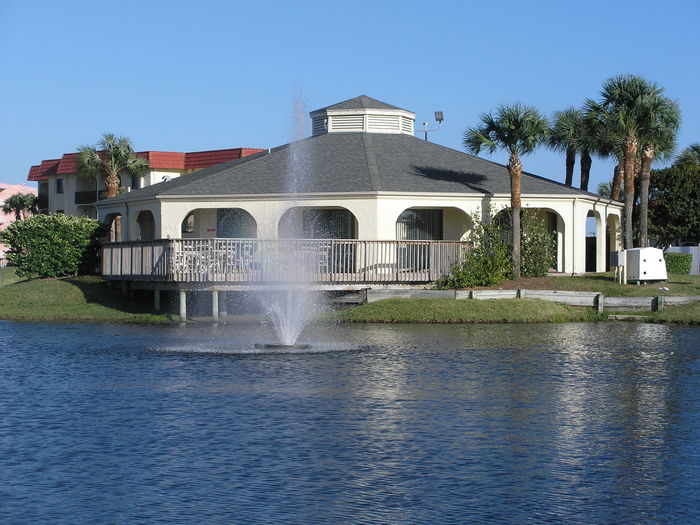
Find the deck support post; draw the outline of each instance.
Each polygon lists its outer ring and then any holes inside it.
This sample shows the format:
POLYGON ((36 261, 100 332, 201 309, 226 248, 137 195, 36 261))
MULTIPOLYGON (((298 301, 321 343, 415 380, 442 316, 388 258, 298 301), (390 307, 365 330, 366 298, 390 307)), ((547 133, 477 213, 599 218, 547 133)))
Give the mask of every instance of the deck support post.
POLYGON ((212 308, 212 322, 219 322, 219 295, 218 291, 214 290, 211 292, 212 308))
POLYGON ((154 310, 158 312, 160 311, 161 307, 161 302, 160 291, 159 289, 155 289, 153 293, 154 306, 154 310))
POLYGON ((223 291, 219 292, 219 294, 220 298, 219 303, 219 312, 220 316, 225 317, 228 315, 227 310, 227 292, 223 291))
POLYGON ((186 292, 184 290, 180 290, 179 295, 179 313, 181 322, 185 322, 187 318, 186 296, 186 292))

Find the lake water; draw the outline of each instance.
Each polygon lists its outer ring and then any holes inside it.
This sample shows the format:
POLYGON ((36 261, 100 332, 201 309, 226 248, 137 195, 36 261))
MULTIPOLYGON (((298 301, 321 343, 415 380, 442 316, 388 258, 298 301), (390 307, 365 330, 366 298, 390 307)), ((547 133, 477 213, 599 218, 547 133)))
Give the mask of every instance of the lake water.
POLYGON ((158 327, 0 322, 0 522, 5 523, 529 523, 685 523, 700 520, 700 329, 637 324, 475 325, 416 326, 382 325, 332 327, 302 340, 314 344, 314 351, 289 354, 255 352, 255 342, 275 342, 267 328, 258 326, 158 327))

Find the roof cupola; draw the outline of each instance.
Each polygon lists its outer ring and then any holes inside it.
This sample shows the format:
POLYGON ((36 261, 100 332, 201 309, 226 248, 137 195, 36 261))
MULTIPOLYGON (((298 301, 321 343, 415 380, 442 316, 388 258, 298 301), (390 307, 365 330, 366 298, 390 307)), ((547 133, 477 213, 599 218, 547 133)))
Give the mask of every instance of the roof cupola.
POLYGON ((363 95, 333 105, 310 112, 312 123, 312 135, 316 136, 331 133, 357 132, 374 133, 403 134, 414 135, 415 114, 411 112, 363 95))

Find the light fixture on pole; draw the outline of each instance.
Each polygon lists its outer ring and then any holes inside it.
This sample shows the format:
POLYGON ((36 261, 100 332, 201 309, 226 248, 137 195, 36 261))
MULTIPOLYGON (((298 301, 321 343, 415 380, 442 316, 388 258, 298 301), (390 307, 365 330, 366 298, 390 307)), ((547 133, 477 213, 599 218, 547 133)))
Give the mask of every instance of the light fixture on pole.
POLYGON ((427 141, 428 139, 428 132, 439 131, 441 123, 444 119, 442 111, 435 111, 434 114, 435 120, 438 124, 438 128, 434 129, 429 129, 429 122, 423 122, 424 130, 424 140, 427 141))

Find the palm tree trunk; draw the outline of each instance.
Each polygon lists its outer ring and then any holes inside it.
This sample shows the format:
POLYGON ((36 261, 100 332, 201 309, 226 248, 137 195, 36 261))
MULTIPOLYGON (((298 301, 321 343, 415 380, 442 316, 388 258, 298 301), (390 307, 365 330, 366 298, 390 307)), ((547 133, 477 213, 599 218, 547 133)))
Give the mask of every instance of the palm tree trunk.
POLYGON ((575 164, 576 150, 573 148, 567 148, 566 153, 566 175, 565 184, 570 187, 572 186, 573 182, 573 176, 575 164))
POLYGON ((614 169, 614 174, 610 197, 613 200, 619 200, 621 190, 622 182, 624 178, 624 168, 621 162, 618 162, 614 169))
POLYGON ((588 191, 589 180, 590 178, 590 173, 592 162, 590 154, 588 150, 583 150, 581 153, 580 166, 581 172, 580 189, 584 191, 588 191))
POLYGON ((522 164, 517 154, 511 154, 509 161, 508 168, 511 180, 511 197, 512 219, 512 250, 513 272, 515 280, 520 278, 521 270, 521 227, 520 223, 521 199, 521 186, 522 164))
POLYGON ((106 198, 112 198, 118 196, 118 192, 120 181, 118 174, 115 172, 109 172, 105 177, 106 194, 106 198))
POLYGON ((625 250, 633 248, 633 225, 632 221, 634 202, 634 186, 635 164, 638 148, 638 143, 636 137, 632 136, 627 136, 625 142, 625 153, 624 157, 625 163, 625 188, 624 211, 625 216, 624 233, 625 250))
POLYGON ((648 205, 650 176, 650 172, 655 152, 653 144, 646 144, 642 151, 640 179, 639 212, 639 224, 640 244, 643 248, 649 246, 648 233, 648 205))

